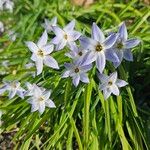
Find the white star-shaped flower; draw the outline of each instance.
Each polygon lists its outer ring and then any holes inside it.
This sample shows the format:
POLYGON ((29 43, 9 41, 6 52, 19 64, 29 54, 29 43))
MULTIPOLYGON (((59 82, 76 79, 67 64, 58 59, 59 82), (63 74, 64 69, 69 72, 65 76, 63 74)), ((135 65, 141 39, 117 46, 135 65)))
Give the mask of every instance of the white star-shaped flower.
POLYGON ((45 22, 41 25, 44 27, 44 28, 48 33, 54 29, 51 28, 57 25, 57 17, 55 17, 53 18, 49 21, 48 19, 44 19, 45 22))
POLYGON ((44 64, 49 67, 56 69, 60 69, 59 68, 57 61, 54 58, 49 55, 54 49, 54 45, 50 44, 47 44, 48 36, 46 31, 45 30, 41 37, 37 43, 36 45, 35 43, 30 41, 26 42, 27 47, 28 47, 33 54, 32 53, 31 60, 33 60, 35 62, 37 70, 37 75, 41 74, 43 69, 43 64, 44 64))
POLYGON ((110 76, 109 76, 102 74, 99 75, 99 79, 101 80, 100 89, 101 90, 103 91, 104 98, 107 99, 108 99, 108 98, 111 94, 112 92, 113 94, 118 96, 119 94, 119 87, 123 87, 127 85, 128 84, 127 82, 123 80, 117 79, 117 72, 113 72, 115 73, 110 74, 110 76))
POLYGON ((11 99, 16 95, 17 95, 23 99, 24 98, 24 94, 25 90, 20 86, 20 82, 16 81, 12 81, 14 82, 9 82, 7 83, 5 82, 3 87, 0 88, 0 95, 4 93, 6 91, 10 92, 9 93, 9 99, 11 99))
POLYGON ((32 86, 31 85, 32 93, 28 94, 31 96, 28 100, 28 102, 32 105, 31 112, 37 111, 37 109, 40 113, 41 115, 45 110, 45 108, 46 106, 50 108, 54 108, 56 107, 53 101, 49 98, 51 94, 51 91, 47 91, 47 90, 37 86, 35 83, 32 88, 32 86), (34 90, 33 88, 34 86, 34 90))
POLYGON ((75 24, 75 20, 72 21, 62 29, 61 28, 57 26, 53 27, 53 32, 54 32, 56 36, 53 38, 51 42, 56 45, 56 50, 60 50, 64 48, 66 46, 72 47, 70 46, 75 45, 75 41, 81 36, 81 32, 80 34, 79 32, 74 30, 75 24))

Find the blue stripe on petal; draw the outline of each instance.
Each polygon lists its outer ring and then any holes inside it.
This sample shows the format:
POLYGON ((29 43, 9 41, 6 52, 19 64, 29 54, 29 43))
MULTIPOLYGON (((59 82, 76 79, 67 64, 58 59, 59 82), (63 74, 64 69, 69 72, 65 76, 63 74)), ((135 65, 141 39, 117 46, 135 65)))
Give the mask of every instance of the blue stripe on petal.
POLYGON ((124 49, 123 55, 124 59, 126 59, 128 61, 133 61, 133 56, 130 49, 126 49, 125 51, 124 49))
POLYGON ((140 43, 140 40, 138 39, 130 39, 126 41, 124 45, 126 49, 132 48, 136 46, 140 43))
POLYGON ((106 50, 107 49, 108 49, 112 47, 115 43, 118 37, 118 34, 111 34, 111 35, 107 37, 103 44, 106 50))
POLYGON ((120 35, 121 39, 125 40, 123 41, 127 40, 128 35, 125 23, 124 22, 120 25, 119 30, 120 31, 118 31, 120 35))
POLYGON ((100 42, 101 44, 103 42, 105 38, 103 33, 100 29, 96 24, 97 23, 93 23, 92 28, 92 38, 95 40, 100 42))

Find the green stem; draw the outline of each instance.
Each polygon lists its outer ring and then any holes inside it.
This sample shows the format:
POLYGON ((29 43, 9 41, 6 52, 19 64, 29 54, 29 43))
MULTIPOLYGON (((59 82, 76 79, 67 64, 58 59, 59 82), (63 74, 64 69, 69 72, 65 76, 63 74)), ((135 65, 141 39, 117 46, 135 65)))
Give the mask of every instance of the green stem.
POLYGON ((74 121, 72 117, 68 117, 70 118, 70 122, 73 128, 75 136, 76 137, 79 148, 79 150, 83 150, 83 149, 81 141, 78 130, 77 129, 74 121))
POLYGON ((89 114, 90 102, 92 90, 92 86, 91 82, 90 82, 87 87, 85 91, 84 107, 84 114, 83 123, 83 127, 84 141, 84 150, 87 150, 88 148, 89 133, 89 114))
MULTIPOLYGON (((131 90, 131 89, 128 85, 126 88, 130 101, 133 112, 136 118, 138 116, 135 103, 134 100, 131 90)), ((124 69, 122 65, 120 65, 119 70, 120 74, 124 80, 127 80, 127 76, 124 69)))

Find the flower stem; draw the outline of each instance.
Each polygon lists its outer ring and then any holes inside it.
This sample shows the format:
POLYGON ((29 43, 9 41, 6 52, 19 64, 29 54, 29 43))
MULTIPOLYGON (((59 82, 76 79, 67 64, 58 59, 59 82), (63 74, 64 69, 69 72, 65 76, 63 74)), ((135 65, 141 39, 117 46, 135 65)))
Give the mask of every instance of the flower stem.
MULTIPOLYGON (((131 89, 128 85, 126 88, 130 101, 133 112, 136 118, 138 116, 135 103, 134 100, 131 90, 131 89)), ((124 69, 122 65, 120 65, 119 70, 120 74, 124 80, 127 80, 127 76, 124 69)))
POLYGON ((92 83, 90 82, 86 88, 85 92, 84 105, 84 114, 83 123, 83 127, 84 141, 84 150, 87 150, 88 148, 89 133, 89 114, 90 102, 92 90, 92 83))

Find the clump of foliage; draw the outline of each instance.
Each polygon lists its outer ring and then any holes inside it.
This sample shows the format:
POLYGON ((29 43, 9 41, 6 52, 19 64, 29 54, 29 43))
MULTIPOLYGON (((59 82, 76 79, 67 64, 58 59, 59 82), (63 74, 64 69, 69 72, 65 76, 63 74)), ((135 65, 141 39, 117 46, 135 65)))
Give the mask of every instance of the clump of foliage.
MULTIPOLYGON (((0 17, 6 27, 4 32, 0 38, 0 60, 1 66, 0 70, 1 74, 1 81, 20 81, 24 90, 26 82, 34 83, 47 89, 52 89, 51 99, 55 102, 56 108, 52 109, 46 108, 44 113, 41 115, 37 111, 31 113, 31 107, 28 102, 26 97, 22 99, 16 96, 9 100, 6 93, 1 96, 0 107, 2 114, 1 133, 5 133, 16 130, 11 142, 14 142, 14 149, 69 149, 89 149, 93 150, 104 149, 122 149, 126 150, 135 149, 149 149, 149 144, 148 140, 149 134, 148 128, 149 118, 148 101, 147 103, 148 92, 144 90, 149 84, 147 67, 149 67, 148 43, 150 39, 148 34, 149 28, 148 18, 150 15, 148 6, 141 2, 136 1, 131 1, 127 3, 124 1, 117 1, 113 2, 108 0, 96 2, 91 6, 86 8, 72 6, 68 0, 62 1, 58 0, 54 1, 38 0, 31 1, 25 0, 15 1, 14 12, 10 13, 6 11, 1 12, 0 17), (140 45, 132 50, 134 57, 134 62, 129 62, 123 61, 121 66, 115 69, 111 63, 107 62, 104 72, 108 74, 117 70, 120 78, 130 83, 129 86, 122 88, 120 96, 112 96, 105 100, 102 93, 99 89, 99 81, 95 67, 89 73, 90 84, 79 83, 78 87, 73 86, 71 78, 62 79, 61 76, 64 71, 63 63, 70 62, 70 58, 64 57, 64 55, 69 49, 65 47, 63 50, 54 52, 52 55, 61 65, 59 70, 51 69, 45 66, 42 73, 38 76, 33 77, 36 67, 29 68, 24 66, 30 61, 31 54, 26 46, 25 41, 37 41, 43 31, 42 24, 45 18, 50 19, 55 16, 58 18, 58 22, 60 26, 64 26, 71 20, 76 19, 76 29, 86 35, 90 36, 92 22, 96 22, 107 34, 118 30, 117 26, 124 20, 128 28, 129 38, 135 37, 139 37, 142 41, 140 45), (7 36, 10 29, 17 33, 16 41, 12 41, 12 35, 7 36), (144 78, 144 84, 140 80, 144 78), (112 30, 107 30, 109 28, 112 30)), ((54 36, 50 31, 49 37, 51 40, 54 36)))

